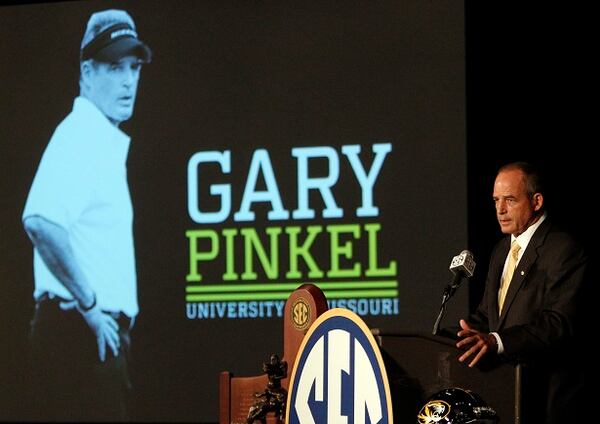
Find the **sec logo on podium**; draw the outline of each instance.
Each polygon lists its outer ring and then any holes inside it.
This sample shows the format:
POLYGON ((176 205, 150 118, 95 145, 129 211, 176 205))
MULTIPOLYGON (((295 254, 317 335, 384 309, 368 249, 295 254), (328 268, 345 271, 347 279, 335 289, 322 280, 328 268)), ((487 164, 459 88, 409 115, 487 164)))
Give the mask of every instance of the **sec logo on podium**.
POLYGON ((389 383, 380 350, 370 330, 360 317, 347 309, 334 308, 321 315, 309 329, 298 351, 289 384, 286 412, 286 424, 393 424, 393 418, 389 383))

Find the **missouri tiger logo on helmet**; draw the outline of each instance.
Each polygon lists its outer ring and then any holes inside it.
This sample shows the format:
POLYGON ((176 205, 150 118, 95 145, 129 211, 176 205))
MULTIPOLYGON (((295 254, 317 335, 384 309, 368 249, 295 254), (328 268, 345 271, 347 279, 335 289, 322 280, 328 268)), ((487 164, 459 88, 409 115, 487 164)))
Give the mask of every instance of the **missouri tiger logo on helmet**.
POLYGON ((418 424, 427 424, 438 423, 443 419, 447 417, 450 412, 451 408, 449 404, 442 400, 431 400, 425 404, 418 414, 418 424))

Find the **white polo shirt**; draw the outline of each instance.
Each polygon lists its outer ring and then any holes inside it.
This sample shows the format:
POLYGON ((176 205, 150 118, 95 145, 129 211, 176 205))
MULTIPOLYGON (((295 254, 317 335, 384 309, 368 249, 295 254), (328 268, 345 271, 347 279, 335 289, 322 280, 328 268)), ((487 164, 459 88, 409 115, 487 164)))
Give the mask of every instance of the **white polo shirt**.
MULTIPOLYGON (((76 261, 96 294, 100 309, 116 312, 123 312, 130 317, 136 316, 139 310, 138 304, 133 233, 133 212, 127 179, 126 161, 130 143, 130 138, 110 122, 93 103, 81 96, 74 100, 73 110, 57 127, 43 154, 27 199, 22 218, 37 215, 61 226, 67 231, 76 261)), ((73 299, 72 295, 54 276, 46 266, 36 249, 34 259, 35 299, 46 292, 68 299, 73 299)))

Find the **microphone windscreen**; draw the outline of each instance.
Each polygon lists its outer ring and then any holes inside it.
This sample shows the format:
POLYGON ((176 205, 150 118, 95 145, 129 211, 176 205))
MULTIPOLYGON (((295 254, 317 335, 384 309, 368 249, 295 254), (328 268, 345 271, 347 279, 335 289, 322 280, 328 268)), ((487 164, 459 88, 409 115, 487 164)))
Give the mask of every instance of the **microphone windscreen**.
POLYGON ((476 264, 474 260, 473 255, 469 250, 463 250, 460 254, 454 257, 451 262, 449 269, 455 274, 460 272, 464 274, 467 278, 472 277, 476 264))

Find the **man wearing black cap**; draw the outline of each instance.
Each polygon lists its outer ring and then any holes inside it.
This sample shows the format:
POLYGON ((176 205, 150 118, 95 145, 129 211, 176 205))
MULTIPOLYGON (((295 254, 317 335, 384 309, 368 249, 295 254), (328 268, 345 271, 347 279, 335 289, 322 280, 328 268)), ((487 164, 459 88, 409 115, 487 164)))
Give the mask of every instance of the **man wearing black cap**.
POLYGON ((137 288, 133 233, 133 211, 127 180, 126 163, 130 139, 118 126, 132 117, 142 65, 151 61, 151 49, 138 38, 134 22, 127 12, 120 10, 105 10, 91 15, 81 44, 80 55, 80 95, 75 99, 72 112, 59 124, 45 150, 32 184, 22 216, 24 227, 34 246, 35 310, 30 333, 33 383, 36 394, 32 407, 36 419, 48 421, 128 420, 127 398, 131 389, 128 367, 131 328, 138 312, 137 288))

